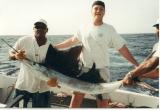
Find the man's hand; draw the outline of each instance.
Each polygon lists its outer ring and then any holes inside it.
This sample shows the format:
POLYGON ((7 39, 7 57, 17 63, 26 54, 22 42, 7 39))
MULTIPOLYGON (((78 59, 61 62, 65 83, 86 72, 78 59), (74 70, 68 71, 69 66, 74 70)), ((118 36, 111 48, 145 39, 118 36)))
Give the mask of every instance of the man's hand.
POLYGON ((48 80, 47 83, 49 86, 54 87, 61 87, 58 85, 57 78, 52 78, 48 80))
POLYGON ((133 85, 134 83, 134 81, 130 73, 126 74, 127 75, 123 78, 122 83, 123 81, 123 85, 133 85))
POLYGON ((15 59, 20 60, 22 60, 26 58, 26 55, 24 50, 19 50, 18 53, 15 53, 15 59))

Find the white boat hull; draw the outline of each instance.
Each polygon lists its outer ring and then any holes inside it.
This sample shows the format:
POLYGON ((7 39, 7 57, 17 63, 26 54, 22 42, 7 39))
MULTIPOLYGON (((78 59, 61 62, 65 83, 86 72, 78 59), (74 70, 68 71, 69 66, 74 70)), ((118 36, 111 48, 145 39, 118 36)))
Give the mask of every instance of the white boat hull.
POLYGON ((159 106, 159 98, 157 97, 147 95, 133 92, 124 90, 117 89, 117 90, 110 94, 111 99, 114 103, 114 101, 124 103, 122 104, 128 105, 134 107, 140 107, 144 108, 142 107, 158 108, 159 106))

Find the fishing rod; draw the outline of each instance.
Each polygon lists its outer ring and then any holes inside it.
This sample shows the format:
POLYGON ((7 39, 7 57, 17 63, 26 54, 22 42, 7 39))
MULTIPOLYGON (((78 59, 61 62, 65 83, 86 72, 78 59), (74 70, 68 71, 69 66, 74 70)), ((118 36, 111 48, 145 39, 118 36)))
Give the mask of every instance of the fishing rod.
MULTIPOLYGON (((11 48, 16 52, 19 53, 16 49, 11 46, 8 42, 3 39, 0 39, 11 48)), ((37 63, 27 58, 24 59, 31 62, 33 62, 33 64, 35 64, 37 63)))
POLYGON ((159 89, 155 88, 150 85, 146 83, 141 81, 142 82, 136 82, 137 85, 150 90, 155 92, 159 92, 159 89))
MULTIPOLYGON (((134 83, 135 84, 140 87, 150 90, 150 91, 159 92, 159 89, 156 88, 150 85, 145 82, 141 81, 139 78, 135 78, 133 79, 134 83)), ((123 79, 118 79, 118 81, 121 80, 123 79)), ((123 86, 124 86, 124 85, 123 84, 123 86)))
POLYGON ((3 39, 0 39, 11 48, 12 48, 15 52, 20 53, 14 48, 7 42, 3 39))
POLYGON ((144 88, 155 92, 159 92, 159 89, 155 88, 152 86, 143 81, 141 81, 141 79, 137 77, 133 79, 136 85, 137 85, 144 88))

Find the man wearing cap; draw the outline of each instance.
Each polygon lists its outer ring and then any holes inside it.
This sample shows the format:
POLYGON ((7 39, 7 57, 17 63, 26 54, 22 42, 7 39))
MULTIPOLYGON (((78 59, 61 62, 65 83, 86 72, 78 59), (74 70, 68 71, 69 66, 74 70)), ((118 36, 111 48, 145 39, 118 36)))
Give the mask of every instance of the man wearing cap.
MULTIPOLYGON (((131 71, 127 74, 126 75, 123 80, 123 84, 126 85, 132 85, 134 83, 134 79, 138 77, 139 78, 149 78, 154 79, 159 77, 159 67, 158 69, 159 63, 160 47, 159 42, 157 42, 153 47, 152 53, 143 61, 145 62, 143 62, 136 68, 131 71)), ((152 26, 156 28, 156 34, 159 39, 159 21, 156 21, 158 22, 154 25, 152 26)))
POLYGON ((11 60, 18 60, 21 62, 20 69, 17 80, 15 86, 15 97, 22 94, 23 96, 24 94, 24 102, 23 107, 27 107, 27 105, 29 101, 30 97, 32 100, 32 107, 49 107, 49 95, 50 97, 49 87, 46 82, 46 81, 41 79, 37 76, 35 75, 33 70, 24 64, 29 62, 26 59, 39 63, 43 62, 45 58, 47 50, 48 50, 49 43, 46 37, 46 33, 48 32, 47 23, 45 20, 41 19, 34 23, 33 32, 34 30, 34 35, 28 36, 23 37, 19 39, 18 40, 15 44, 14 47, 18 52, 13 51, 15 50, 10 50, 9 55, 11 60))
MULTIPOLYGON (((100 77, 103 81, 101 82, 109 82, 110 80, 109 67, 109 48, 112 47, 116 48, 123 56, 133 64, 137 66, 138 64, 131 54, 126 46, 126 43, 124 39, 119 35, 117 33, 113 26, 110 25, 103 22, 103 17, 105 13, 105 6, 104 2, 100 1, 95 1, 92 6, 92 15, 93 19, 91 23, 88 25, 81 26, 80 28, 74 36, 67 40, 61 43, 56 46, 58 48, 66 48, 75 45, 79 43, 82 43, 83 47, 83 49, 80 56, 80 59, 84 68, 84 72, 85 70, 89 70, 93 65, 93 63, 96 67, 96 70, 99 71, 99 75, 100 77)), ((71 108, 79 108, 81 104, 85 94, 81 93, 75 91, 73 94, 70 105, 71 108)), ((97 99, 97 106, 102 108, 107 107, 108 107, 108 99, 109 99, 108 95, 104 94, 98 94, 96 95, 97 99)))

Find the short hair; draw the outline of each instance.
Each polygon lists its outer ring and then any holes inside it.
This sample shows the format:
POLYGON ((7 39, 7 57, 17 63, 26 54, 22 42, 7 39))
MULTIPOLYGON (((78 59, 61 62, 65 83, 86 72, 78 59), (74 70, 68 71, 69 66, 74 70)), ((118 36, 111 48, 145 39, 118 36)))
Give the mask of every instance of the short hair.
POLYGON ((92 7, 95 5, 99 5, 105 8, 105 3, 102 1, 96 0, 98 1, 94 1, 92 5, 92 7))

